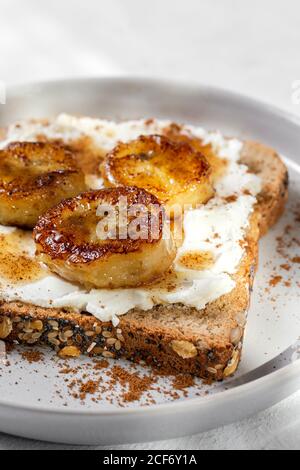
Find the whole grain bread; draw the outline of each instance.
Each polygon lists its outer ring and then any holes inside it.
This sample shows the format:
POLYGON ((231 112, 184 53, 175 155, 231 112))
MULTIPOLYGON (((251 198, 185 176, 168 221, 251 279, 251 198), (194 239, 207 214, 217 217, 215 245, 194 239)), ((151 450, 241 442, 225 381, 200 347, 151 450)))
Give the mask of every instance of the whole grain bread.
POLYGON ((144 361, 148 364, 161 368, 166 373, 190 373, 208 380, 220 380, 232 374, 236 369, 240 359, 244 332, 252 285, 257 263, 258 245, 259 236, 265 233, 276 221, 282 213, 288 194, 288 174, 285 166, 274 150, 256 142, 245 142, 241 154, 241 162, 247 165, 250 171, 260 175, 263 185, 246 237, 247 244, 244 257, 235 276, 236 286, 231 292, 210 303, 205 309, 199 310, 179 304, 171 305, 159 305, 147 311, 135 309, 120 317, 120 323, 116 328, 110 323, 103 323, 87 313, 78 314, 64 310, 37 307, 19 302, 0 302, 0 338, 8 342, 16 342, 29 345, 46 345, 54 348, 61 357, 75 357, 81 354, 100 355, 113 358, 123 357, 136 362, 144 361))

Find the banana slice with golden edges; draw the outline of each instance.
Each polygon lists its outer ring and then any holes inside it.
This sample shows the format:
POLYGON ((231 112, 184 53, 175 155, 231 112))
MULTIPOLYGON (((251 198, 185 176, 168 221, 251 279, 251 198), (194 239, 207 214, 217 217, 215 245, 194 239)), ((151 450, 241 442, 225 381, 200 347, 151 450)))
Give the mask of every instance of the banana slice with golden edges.
POLYGON ((87 189, 83 173, 79 168, 71 152, 61 145, 43 142, 13 142, 0 151, 0 224, 18 226, 30 228, 34 227, 40 215, 65 198, 72 197, 87 189))
POLYGON ((181 126, 173 122, 171 125, 164 129, 163 134, 171 140, 175 142, 183 142, 188 143, 196 152, 200 152, 203 156, 204 155, 211 167, 211 173, 213 181, 216 181, 219 177, 223 175, 227 165, 227 160, 218 156, 214 151, 211 144, 204 144, 202 140, 188 132, 183 130, 181 126))
POLYGON ((157 198, 146 191, 135 187, 119 187, 99 190, 84 193, 74 198, 63 201, 42 216, 34 230, 37 256, 43 262, 53 271, 65 279, 83 284, 88 288, 112 288, 137 286, 151 281, 162 275, 171 265, 176 255, 176 249, 171 233, 164 235, 164 210, 157 198))
POLYGON ((159 199, 168 209, 175 205, 189 205, 194 206, 198 204, 207 202, 214 194, 210 176, 211 170, 209 164, 201 153, 195 151, 187 142, 174 142, 161 135, 142 135, 137 139, 128 143, 119 143, 106 157, 103 164, 103 170, 104 184, 107 186, 132 185, 144 188, 159 199))

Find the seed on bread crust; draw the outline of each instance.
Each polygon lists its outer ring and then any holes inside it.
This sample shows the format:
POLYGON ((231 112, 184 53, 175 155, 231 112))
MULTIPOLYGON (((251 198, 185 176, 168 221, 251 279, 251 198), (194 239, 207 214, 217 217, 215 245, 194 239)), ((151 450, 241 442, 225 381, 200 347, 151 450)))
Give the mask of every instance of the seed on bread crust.
POLYGON ((42 331, 43 327, 43 322, 39 320, 34 320, 36 321, 31 322, 31 326, 33 330, 42 331))
POLYGON ((112 332, 108 331, 109 330, 104 330, 102 333, 103 337, 106 338, 111 338, 113 336, 112 332))
POLYGON ((59 323, 55 320, 51 320, 48 322, 51 327, 55 330, 58 330, 59 326, 59 323))
POLYGON ((102 354, 103 357, 108 358, 113 358, 115 357, 114 353, 113 353, 109 351, 103 351, 102 354))
POLYGON ((63 358, 66 357, 79 357, 81 353, 79 348, 75 346, 67 346, 65 347, 58 352, 59 356, 63 358))
POLYGON ((116 338, 111 338, 113 337, 109 338, 108 338, 106 342, 107 345, 114 345, 116 342, 117 341, 116 338))
POLYGON ((242 336, 243 330, 239 327, 235 327, 237 328, 232 329, 230 335, 230 341, 235 345, 237 345, 239 342, 242 336))
POLYGON ((206 369, 207 371, 208 372, 213 375, 216 375, 217 373, 217 369, 213 367, 208 366, 206 369))
POLYGON ((197 354, 197 350, 193 343, 183 340, 172 340, 171 345, 172 349, 181 357, 184 359, 195 357, 197 354))
POLYGON ((232 355, 232 357, 229 362, 226 368, 224 369, 223 374, 223 375, 225 378, 233 374, 235 371, 237 367, 239 362, 240 352, 237 350, 235 350, 232 355))
POLYGON ((0 323, 0 339, 5 339, 9 336, 12 331, 13 327, 12 322, 9 317, 3 317, 0 323))

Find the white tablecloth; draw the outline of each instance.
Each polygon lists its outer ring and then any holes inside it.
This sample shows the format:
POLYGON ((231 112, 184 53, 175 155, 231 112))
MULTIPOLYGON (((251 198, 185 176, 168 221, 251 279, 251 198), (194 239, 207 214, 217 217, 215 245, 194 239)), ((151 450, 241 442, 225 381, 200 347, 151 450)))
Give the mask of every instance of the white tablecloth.
MULTIPOLYGON (((51 78, 119 75, 169 77, 220 86, 250 95, 300 114, 300 105, 292 102, 292 87, 296 80, 300 80, 300 30, 299 26, 300 4, 299 0, 184 0, 86 0, 53 0, 49 1, 31 0, 2 0, 0 6, 0 81, 7 84, 51 78)), ((121 447, 128 449, 186 449, 293 448, 300 449, 300 392, 283 402, 247 420, 199 435, 168 441, 126 446, 121 447)), ((0 434, 0 449, 40 448, 59 447, 0 434)))

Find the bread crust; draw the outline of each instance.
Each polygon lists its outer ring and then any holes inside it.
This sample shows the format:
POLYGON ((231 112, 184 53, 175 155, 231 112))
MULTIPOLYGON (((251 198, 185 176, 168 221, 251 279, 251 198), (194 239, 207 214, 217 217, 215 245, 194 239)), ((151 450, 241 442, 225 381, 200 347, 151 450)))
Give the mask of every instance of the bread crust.
POLYGON ((261 179, 263 183, 263 187, 258 197, 258 210, 261 216, 259 224, 261 236, 267 233, 270 228, 275 224, 283 212, 288 196, 288 185, 289 181, 287 168, 275 150, 258 142, 248 141, 244 143, 241 154, 241 163, 246 164, 251 172, 257 174, 261 179))
POLYGON ((75 356, 81 353, 115 358, 124 357, 135 362, 142 361, 162 369, 167 373, 179 372, 192 374, 208 380, 221 380, 235 372, 240 359, 243 337, 253 280, 257 264, 259 236, 265 233, 276 221, 283 211, 288 192, 287 169, 274 150, 255 142, 245 142, 241 155, 241 161, 247 165, 250 170, 262 177, 263 185, 246 237, 247 244, 244 255, 238 271, 235 275, 236 286, 231 292, 210 303, 205 309, 199 310, 179 304, 169 305, 158 305, 147 311, 135 309, 120 317, 120 324, 114 328, 111 323, 103 323, 87 313, 78 314, 59 309, 43 308, 18 302, 0 302, 0 339, 1 337, 1 325, 7 324, 5 341, 29 344, 45 344, 52 347, 62 356, 75 356))

